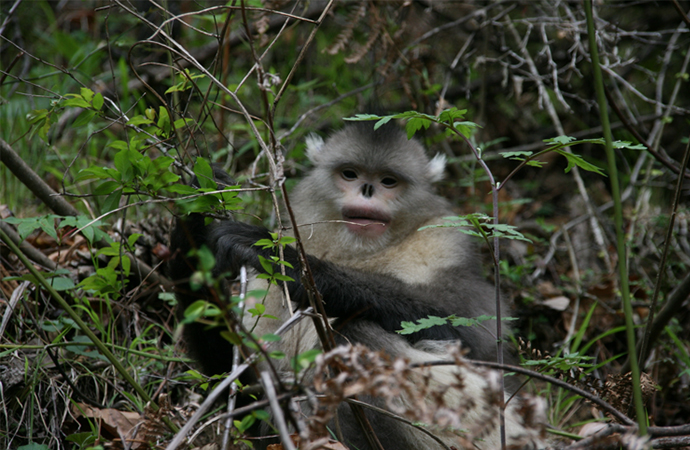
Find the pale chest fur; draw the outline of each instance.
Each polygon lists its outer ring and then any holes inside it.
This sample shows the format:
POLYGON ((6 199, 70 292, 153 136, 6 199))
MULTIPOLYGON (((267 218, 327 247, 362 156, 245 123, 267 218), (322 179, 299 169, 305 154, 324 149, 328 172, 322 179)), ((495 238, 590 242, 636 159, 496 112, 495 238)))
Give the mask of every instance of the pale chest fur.
MULTIPOLYGON (((348 248, 339 236, 342 232, 342 228, 328 226, 329 230, 322 230, 309 234, 302 233, 303 244, 307 253, 342 266, 393 276, 408 283, 417 284, 427 283, 443 269, 461 266, 468 263, 470 257, 472 244, 468 241, 470 237, 453 228, 435 228, 413 231, 401 240, 378 251, 368 251, 351 245, 352 251, 346 252, 342 248, 348 248)), ((421 226, 443 223, 441 219, 434 218, 421 226)))

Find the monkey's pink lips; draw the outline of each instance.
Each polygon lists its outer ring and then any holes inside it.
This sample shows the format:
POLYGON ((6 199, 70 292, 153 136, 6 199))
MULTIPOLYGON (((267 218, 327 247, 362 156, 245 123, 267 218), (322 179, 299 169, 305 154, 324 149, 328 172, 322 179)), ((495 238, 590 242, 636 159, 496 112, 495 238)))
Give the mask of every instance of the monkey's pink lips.
POLYGON ((360 236, 371 237, 378 237, 384 233, 390 223, 390 217, 386 214, 379 211, 357 208, 347 208, 342 211, 343 220, 349 223, 345 224, 349 231, 360 236))

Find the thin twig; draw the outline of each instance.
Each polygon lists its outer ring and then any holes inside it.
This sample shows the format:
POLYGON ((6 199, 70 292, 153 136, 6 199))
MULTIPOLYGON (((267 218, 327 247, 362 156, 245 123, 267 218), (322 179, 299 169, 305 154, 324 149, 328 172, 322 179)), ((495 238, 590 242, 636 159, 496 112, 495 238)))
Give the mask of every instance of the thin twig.
POLYGON ((283 412, 277 399, 276 392, 270 374, 266 371, 261 371, 260 378, 265 393, 268 398, 270 407, 272 412, 273 423, 277 426, 281 440, 284 449, 289 450, 296 450, 288 429, 283 412))

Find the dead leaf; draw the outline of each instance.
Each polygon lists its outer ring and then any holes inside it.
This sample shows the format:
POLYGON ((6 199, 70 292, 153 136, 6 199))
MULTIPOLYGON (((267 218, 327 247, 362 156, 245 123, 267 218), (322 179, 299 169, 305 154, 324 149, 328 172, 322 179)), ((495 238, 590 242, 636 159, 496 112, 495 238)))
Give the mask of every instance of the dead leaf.
POLYGON ((554 297, 543 301, 542 304, 548 307, 557 311, 565 311, 570 303, 570 298, 563 296, 557 296, 559 297, 554 297))
MULTIPOLYGON (((78 403, 73 409, 76 416, 80 416, 101 421, 101 427, 114 436, 131 436, 132 429, 144 419, 139 413, 133 412, 121 411, 110 408, 100 409, 91 407, 82 403, 78 403)), ((136 446, 131 447, 136 449, 136 446)))

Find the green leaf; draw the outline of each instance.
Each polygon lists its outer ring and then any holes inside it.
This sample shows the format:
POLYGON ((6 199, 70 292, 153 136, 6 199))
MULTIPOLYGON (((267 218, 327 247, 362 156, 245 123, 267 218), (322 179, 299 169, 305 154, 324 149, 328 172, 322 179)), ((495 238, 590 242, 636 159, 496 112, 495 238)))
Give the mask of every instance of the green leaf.
POLYGON ((191 323, 205 317, 213 317, 220 316, 221 313, 217 306, 211 304, 204 300, 197 300, 185 309, 184 314, 184 318, 182 322, 185 324, 191 323))
POLYGON ((86 179, 94 178, 101 179, 106 179, 111 178, 110 174, 105 168, 93 166, 88 168, 81 170, 79 176, 77 180, 80 181, 86 179))
POLYGON ((430 328, 434 326, 442 325, 446 325, 448 323, 448 319, 435 316, 431 316, 419 319, 417 323, 411 322, 401 322, 402 329, 397 331, 397 333, 405 335, 414 333, 430 328))
POLYGON ((123 189, 117 189, 107 196, 103 204, 103 209, 106 211, 112 211, 116 210, 119 206, 120 200, 123 193, 123 189))
POLYGON ((317 356, 323 352, 319 349, 312 349, 298 355, 292 359, 291 364, 294 370, 298 372, 307 368, 311 366, 315 361, 317 356))
POLYGON ((344 118, 344 120, 349 121, 366 121, 377 120, 381 119, 381 117, 377 115, 369 114, 357 114, 353 117, 344 118))
POLYGON ((67 94, 65 99, 61 102, 61 106, 66 107, 73 107, 89 109, 92 105, 80 96, 73 94, 67 94))
POLYGON ((77 128, 81 127, 91 122, 92 119, 96 116, 96 112, 92 110, 83 110, 77 117, 72 124, 72 127, 77 128))
MULTIPOLYGON (((48 445, 44 444, 33 443, 29 443, 29 444, 17 447, 17 450, 49 450, 50 448, 48 445)), ((89 432, 82 433, 88 435, 93 436, 93 433, 89 432)), ((69 436, 64 439, 69 440, 70 436, 69 436)))
POLYGON ((98 185, 93 191, 93 195, 108 195, 114 192, 118 188, 122 186, 120 182, 109 180, 111 181, 106 181, 98 185))
POLYGON ((283 275, 279 273, 275 273, 274 276, 274 278, 278 281, 288 282, 292 282, 295 281, 292 277, 285 275, 283 275))
POLYGON ((144 125, 148 125, 153 123, 153 121, 141 115, 137 115, 125 123, 128 125, 137 126, 144 125))
POLYGON ((504 224, 490 224, 488 223, 483 225, 490 230, 489 236, 516 240, 520 240, 532 243, 530 239, 525 237, 522 233, 519 232, 515 226, 504 224))
POLYGON ((567 158, 568 165, 565 170, 567 174, 573 167, 577 166, 584 170, 596 173, 603 176, 606 176, 599 167, 589 163, 582 158, 581 156, 573 154, 561 149, 553 150, 567 158))
POLYGON ((469 139, 474 133, 475 129, 481 127, 474 122, 464 121, 462 122, 453 122, 453 128, 458 132, 464 136, 469 139))
POLYGON ((128 245, 131 250, 138 239, 140 237, 144 235, 140 233, 132 233, 128 238, 128 245))
POLYGON ((121 140, 117 140, 108 144, 107 146, 120 151, 129 149, 129 144, 126 142, 121 140))
POLYGON ((173 125, 175 129, 179 129, 194 123, 194 120, 189 118, 183 118, 176 120, 173 125))
POLYGON ((128 149, 124 149, 115 154, 113 162, 115 167, 121 175, 123 181, 132 181, 134 178, 134 168, 132 163, 135 159, 135 152, 128 149))
POLYGON ((120 264, 124 273, 125 277, 128 277, 130 273, 131 265, 131 260, 127 255, 123 255, 120 259, 120 264))
POLYGON ((255 423, 256 419, 253 415, 245 415, 241 421, 236 420, 233 422, 235 426, 240 433, 244 433, 246 431, 255 423))
POLYGON ((65 277, 54 277, 49 280, 49 284, 57 291, 64 291, 75 288, 75 283, 71 278, 65 277))
POLYGON ((196 159, 193 171, 197 177, 200 187, 206 189, 217 190, 217 185, 214 180, 212 167, 211 166, 206 159, 200 157, 196 159))
POLYGON ((178 184, 174 184, 166 187, 166 189, 172 193, 183 195, 192 195, 197 193, 197 190, 193 187, 188 185, 178 184))
POLYGON ((20 237, 22 241, 34 231, 34 230, 42 228, 43 224, 40 217, 26 218, 9 217, 3 220, 7 223, 13 224, 17 226, 17 230, 20 237))
POLYGON ((94 96, 94 92, 90 89, 85 87, 81 87, 80 90, 81 97, 83 97, 85 101, 90 102, 92 102, 93 96, 94 96))
POLYGON ((259 255, 258 258, 261 265, 264 270, 267 274, 271 275, 274 273, 274 269, 272 263, 261 255, 259 255))
POLYGON ((454 107, 449 109, 445 110, 439 114, 439 120, 449 125, 456 122, 459 119, 464 119, 465 115, 468 111, 466 109, 460 110, 454 107))
POLYGON ((528 157, 530 156, 534 153, 530 151, 513 151, 509 152, 500 152, 501 156, 505 158, 516 159, 515 157, 528 157))
MULTIPOLYGON (((495 320, 496 316, 483 315, 476 317, 472 318, 462 317, 451 317, 450 319, 453 326, 471 326, 469 327, 477 326, 486 321, 495 320)), ((502 319, 507 321, 511 320, 516 320, 518 318, 506 317, 502 319)))
POLYGON ((275 245, 274 241, 270 239, 260 239, 253 245, 263 247, 263 249, 266 249, 273 248, 275 245))
POLYGON ((69 227, 80 228, 82 234, 91 244, 96 240, 104 239, 108 242, 112 242, 111 238, 104 232, 98 228, 102 223, 99 221, 94 221, 89 217, 81 215, 79 216, 73 216, 63 217, 58 228, 69 227))
POLYGON ((167 109, 160 105, 159 110, 159 118, 157 122, 157 126, 167 135, 170 131, 170 118, 167 109))
POLYGON ((280 238, 278 243, 283 246, 291 244, 295 242, 296 242, 296 238, 295 238, 291 236, 284 236, 280 238))
POLYGON ((565 145, 569 144, 571 142, 576 140, 576 138, 568 136, 559 136, 552 138, 548 139, 544 139, 545 144, 546 143, 551 143, 565 145))
POLYGON ((99 353, 99 351, 95 349, 93 343, 87 336, 81 335, 77 335, 72 338, 73 342, 81 343, 84 345, 73 345, 69 347, 70 351, 78 355, 101 360, 107 362, 108 360, 106 357, 99 353))
POLYGON ((632 144, 631 142, 627 141, 614 141, 612 142, 613 148, 614 148, 618 149, 623 148, 634 150, 644 150, 648 149, 642 144, 632 144))
POLYGON ((49 115, 49 111, 46 109, 37 109, 39 110, 34 110, 27 114, 26 118, 29 122, 32 125, 42 121, 46 119, 49 115))
POLYGON ((279 342, 281 339, 281 337, 275 334, 269 333, 268 333, 261 336, 261 340, 265 342, 279 342))
POLYGON ((414 136, 416 132, 423 128, 428 129, 432 122, 432 121, 426 118, 422 117, 413 118, 409 119, 406 125, 407 138, 410 139, 414 136))
POLYGON ((93 107, 98 111, 100 111, 104 105, 104 101, 103 97, 101 93, 97 93, 93 98, 92 103, 93 107))

